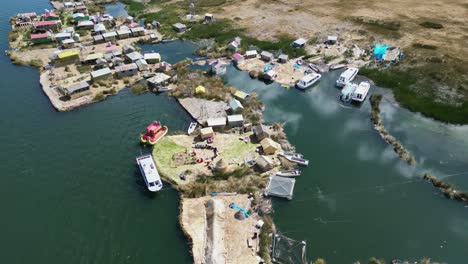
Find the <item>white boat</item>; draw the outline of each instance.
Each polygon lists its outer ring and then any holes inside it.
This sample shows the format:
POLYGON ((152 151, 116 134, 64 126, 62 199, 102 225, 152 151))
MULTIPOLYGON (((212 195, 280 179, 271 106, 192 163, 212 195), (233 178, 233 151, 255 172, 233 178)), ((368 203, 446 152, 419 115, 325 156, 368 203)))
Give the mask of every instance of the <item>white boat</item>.
POLYGON ((335 70, 340 69, 346 67, 346 65, 344 64, 332 64, 334 65, 330 65, 329 68, 331 70, 335 70))
POLYGON ((147 154, 149 155, 144 155, 136 158, 137 163, 144 180, 149 191, 154 192, 156 192, 162 189, 163 185, 159 175, 158 171, 151 154, 147 154))
POLYGON ((300 89, 305 89, 311 86, 321 79, 321 74, 316 73, 312 73, 305 76, 301 79, 298 81, 297 86, 300 89))
POLYGON ((191 122, 187 131, 188 136, 189 135, 192 134, 195 130, 198 124, 196 123, 198 122, 191 122))
POLYGON ((167 92, 173 90, 173 88, 169 87, 159 87, 158 90, 158 92, 167 92))
POLYGON ((294 156, 288 155, 287 155, 283 157, 287 158, 286 159, 292 162, 299 164, 299 165, 308 166, 309 162, 308 160, 294 156))
POLYGON ((363 102, 367 96, 368 93, 370 89, 370 83, 368 82, 361 82, 352 95, 352 100, 358 102, 363 102))
POLYGON ((275 174, 278 176, 287 177, 296 177, 301 175, 301 171, 299 170, 284 170, 283 171, 279 171, 275 174))
POLYGON ((340 87, 344 87, 346 84, 347 83, 353 81, 356 76, 359 70, 358 68, 350 67, 342 73, 336 82, 336 86, 340 87))
POLYGON ((340 99, 345 102, 349 102, 351 99, 352 95, 355 91, 357 89, 358 85, 354 83, 348 82, 344 87, 341 92, 341 94, 340 99))
POLYGON ((321 72, 319 67, 317 65, 310 63, 308 65, 310 69, 314 70, 315 72, 319 73, 321 72))
POLYGON ((281 152, 278 154, 285 157, 286 156, 295 156, 293 157, 303 158, 303 154, 293 152, 283 151, 284 152, 281 152))

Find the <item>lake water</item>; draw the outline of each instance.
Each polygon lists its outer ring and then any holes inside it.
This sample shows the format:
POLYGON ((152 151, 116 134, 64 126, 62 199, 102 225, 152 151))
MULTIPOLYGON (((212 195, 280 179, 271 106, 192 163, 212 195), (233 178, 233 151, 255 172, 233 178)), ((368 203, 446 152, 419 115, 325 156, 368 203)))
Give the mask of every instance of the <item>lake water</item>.
MULTIPOLYGON (((169 186, 156 195, 148 195, 135 165, 134 156, 150 151, 138 144, 138 135, 150 121, 159 120, 168 125, 171 131, 185 130, 191 119, 171 98, 150 94, 135 96, 127 89, 101 102, 63 113, 56 112, 40 89, 37 69, 13 66, 5 55, 0 60, 0 83, 4 93, 0 98, 0 108, 4 116, 0 122, 0 143, 2 147, 0 169, 0 201, 3 211, 0 221, 3 231, 0 241, 2 263, 155 263, 191 263, 188 245, 178 226, 178 195, 169 186)), ((364 260, 372 256, 416 260, 425 256, 450 263, 465 263, 468 256, 465 246, 468 242, 468 208, 462 204, 444 198, 430 185, 419 180, 424 171, 431 171, 438 176, 459 174, 446 179, 468 190, 468 127, 444 125, 396 107, 389 102, 382 103, 384 122, 389 131, 405 144, 418 161, 418 165, 412 168, 398 159, 391 148, 386 145, 371 128, 368 101, 359 108, 339 104, 336 97, 339 91, 332 85, 339 72, 326 74, 317 86, 304 92, 283 88, 277 84, 266 85, 231 67, 225 77, 227 83, 245 91, 258 93, 266 106, 265 117, 267 122, 286 121, 286 130, 292 143, 311 160, 311 164, 297 181, 294 200, 274 199, 274 220, 281 232, 295 239, 308 241, 308 255, 311 260, 322 256, 330 263, 350 263, 356 259, 364 260)), ((191 55, 195 45, 185 42, 173 42, 154 46, 146 45, 142 49, 161 52, 164 59, 172 63, 191 55)), ((33 11, 40 12, 49 6, 47 1, 25 0, 5 3, 0 15, 9 17, 19 12, 33 11)), ((0 21, 1 47, 7 50, 8 19, 0 21)), ((374 87, 372 91, 389 92, 374 87)))

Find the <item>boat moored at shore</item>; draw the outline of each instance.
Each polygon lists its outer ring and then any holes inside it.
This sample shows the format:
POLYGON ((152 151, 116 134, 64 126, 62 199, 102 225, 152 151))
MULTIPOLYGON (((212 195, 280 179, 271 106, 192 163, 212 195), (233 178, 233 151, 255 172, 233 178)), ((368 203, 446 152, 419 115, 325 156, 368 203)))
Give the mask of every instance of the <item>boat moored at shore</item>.
POLYGON ((370 89, 370 83, 368 82, 361 82, 357 87, 353 93, 351 99, 356 102, 363 102, 367 96, 370 89))
POLYGON ((340 99, 345 102, 349 102, 350 101, 353 94, 357 88, 358 86, 357 84, 350 82, 348 82, 344 87, 341 92, 340 99))
POLYGON ((278 176, 285 177, 296 177, 301 175, 301 171, 299 170, 281 170, 283 171, 279 171, 275 174, 278 176))
POLYGON ((305 76, 301 79, 300 79, 296 85, 299 89, 305 89, 311 86, 320 80, 321 76, 321 74, 316 73, 312 73, 305 76))
POLYGON ((145 155, 137 157, 136 160, 141 174, 149 191, 154 192, 156 192, 162 189, 163 185, 158 171, 155 163, 151 154, 147 154, 149 155, 145 155))
POLYGON ((354 67, 350 67, 342 73, 341 74, 339 78, 337 79, 336 84, 337 87, 344 87, 347 83, 353 81, 356 76, 359 70, 359 69, 354 67))
POLYGON ((188 136, 189 135, 193 133, 196 129, 198 124, 196 123, 198 122, 191 122, 187 131, 188 136))
POLYGON ((140 142, 146 144, 153 145, 163 137, 168 131, 168 127, 166 126, 162 126, 160 122, 156 121, 148 125, 146 129, 146 133, 140 136, 140 142))

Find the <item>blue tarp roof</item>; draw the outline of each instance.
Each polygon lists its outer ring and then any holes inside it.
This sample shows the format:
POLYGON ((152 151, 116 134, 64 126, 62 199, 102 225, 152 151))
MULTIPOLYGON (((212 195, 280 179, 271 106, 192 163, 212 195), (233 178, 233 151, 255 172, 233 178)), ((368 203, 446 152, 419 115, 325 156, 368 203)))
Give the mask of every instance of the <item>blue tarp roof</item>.
POLYGON ((377 60, 382 60, 389 46, 387 45, 380 45, 376 44, 373 53, 374 55, 377 60))

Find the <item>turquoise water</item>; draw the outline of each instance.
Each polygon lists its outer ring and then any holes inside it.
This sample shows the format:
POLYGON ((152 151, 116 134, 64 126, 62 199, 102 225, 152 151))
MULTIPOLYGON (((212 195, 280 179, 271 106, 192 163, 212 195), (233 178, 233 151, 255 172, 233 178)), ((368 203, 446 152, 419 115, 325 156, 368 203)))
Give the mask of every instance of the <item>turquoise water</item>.
MULTIPOLYGON (((37 69, 11 65, 7 56, 0 56, 0 86, 3 91, 0 101, 0 109, 4 116, 0 121, 1 170, 0 183, 0 201, 3 212, 0 221, 3 231, 0 241, 1 263, 191 263, 188 244, 178 226, 178 195, 170 186, 153 196, 147 193, 134 162, 134 157, 150 150, 138 145, 138 135, 150 121, 159 120, 168 125, 171 132, 186 129, 190 119, 172 98, 150 94, 135 96, 127 89, 101 102, 63 113, 55 112, 39 86, 37 69)), ((367 102, 359 108, 339 104, 337 100, 338 91, 332 84, 340 72, 325 75, 319 85, 305 92, 283 88, 277 84, 266 85, 231 67, 225 78, 227 83, 245 91, 258 93, 266 106, 265 117, 267 122, 286 121, 286 130, 292 143, 311 160, 311 164, 297 182, 294 201, 274 199, 274 219, 280 231, 294 239, 307 240, 309 258, 325 257, 329 263, 350 263, 356 259, 364 260, 372 256, 416 260, 425 256, 450 263, 465 263, 468 256, 464 246, 468 241, 468 215, 466 205, 444 199, 433 187, 418 180, 427 169, 440 176, 465 173, 446 178, 463 188, 468 189, 468 141, 468 128, 441 124, 399 108, 388 102, 382 104, 384 122, 391 133, 404 143, 419 162, 414 168, 403 163, 372 129, 369 119, 369 106, 367 102)), ((164 59, 172 63, 191 55, 195 45, 185 42, 173 42, 154 46, 146 45, 142 49, 160 52, 164 59)), ((45 1, 24 0, 5 3, 0 13, 4 17, 31 10, 39 12, 50 5, 45 1)), ((1 48, 7 49, 8 20, 0 20, 1 48)), ((374 87, 373 91, 388 92, 374 87)))

